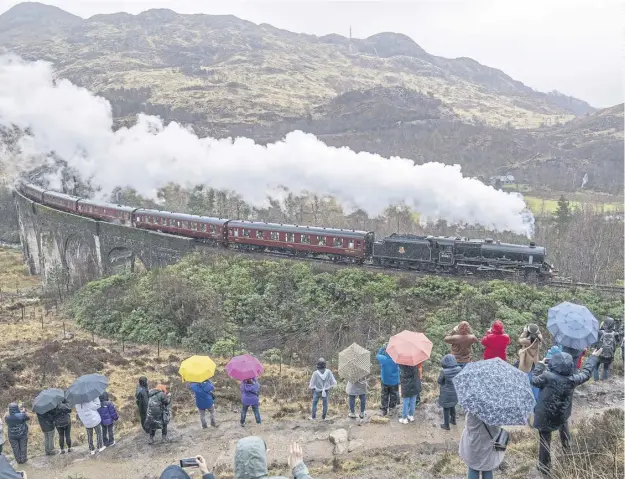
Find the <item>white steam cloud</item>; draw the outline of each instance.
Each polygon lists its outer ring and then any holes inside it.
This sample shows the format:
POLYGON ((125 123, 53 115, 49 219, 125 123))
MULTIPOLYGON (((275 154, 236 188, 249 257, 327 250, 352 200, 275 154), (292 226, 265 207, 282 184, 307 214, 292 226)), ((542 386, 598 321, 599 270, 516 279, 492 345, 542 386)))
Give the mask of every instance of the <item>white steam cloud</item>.
MULTIPOLYGON (((312 135, 297 131, 288 134, 283 141, 263 146, 245 138, 229 139, 198 138, 188 129, 174 122, 165 126, 160 118, 140 114, 135 126, 112 132, 113 119, 109 102, 65 80, 54 80, 53 67, 45 62, 26 62, 15 56, 0 56, 0 127, 17 127, 28 132, 18 144, 20 153, 10 159, 13 164, 25 164, 33 157, 44 158, 51 152, 64 159, 83 176, 110 192, 115 186, 131 186, 144 196, 154 198, 156 190, 170 182, 191 185, 203 184, 215 188, 235 191, 246 201, 256 206, 266 206, 268 196, 276 197, 276 188, 283 185, 294 194, 310 193, 333 196, 347 208, 361 208, 374 217, 390 205, 404 203, 429 219, 443 219, 454 224, 479 224, 494 230, 532 234, 533 219, 520 195, 498 191, 476 179, 463 177, 460 167, 434 163, 415 166, 411 160, 394 157, 389 159, 366 152, 356 153, 350 149, 329 147, 312 135)), ((7 154, 0 144, 0 156, 7 154)))

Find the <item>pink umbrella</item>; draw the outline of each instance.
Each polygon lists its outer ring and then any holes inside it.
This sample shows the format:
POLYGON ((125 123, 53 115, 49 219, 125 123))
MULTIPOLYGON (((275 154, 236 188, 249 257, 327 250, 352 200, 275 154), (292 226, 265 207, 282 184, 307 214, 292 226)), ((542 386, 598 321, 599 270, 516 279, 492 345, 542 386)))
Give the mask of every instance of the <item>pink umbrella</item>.
POLYGON ((397 364, 415 366, 426 360, 430 357, 433 344, 423 333, 413 332, 406 330, 391 337, 386 348, 387 353, 397 364))
POLYGON ((247 354, 238 356, 232 358, 225 367, 228 374, 231 378, 243 381, 243 380, 250 379, 257 377, 264 372, 264 368, 257 358, 251 355, 247 354))

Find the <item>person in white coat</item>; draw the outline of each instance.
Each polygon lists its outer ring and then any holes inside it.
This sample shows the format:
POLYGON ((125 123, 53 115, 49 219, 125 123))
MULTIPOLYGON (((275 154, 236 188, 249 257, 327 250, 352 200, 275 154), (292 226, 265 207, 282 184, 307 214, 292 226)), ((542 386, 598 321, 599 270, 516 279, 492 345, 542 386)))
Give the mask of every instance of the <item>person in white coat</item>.
POLYGON ((96 450, 93 441, 93 434, 95 430, 97 445, 97 452, 101 452, 107 447, 103 445, 101 422, 101 418, 98 409, 102 406, 97 396, 93 401, 75 405, 77 413, 80 420, 86 428, 88 441, 89 450, 91 455, 95 454, 96 450))
POLYGON ((501 451, 495 450, 493 444, 493 438, 497 437, 500 428, 496 426, 488 426, 484 423, 476 416, 468 412, 466 416, 465 426, 461 438, 459 446, 459 455, 468 468, 467 479, 493 479, 493 471, 497 469, 503 460, 505 452, 501 451))

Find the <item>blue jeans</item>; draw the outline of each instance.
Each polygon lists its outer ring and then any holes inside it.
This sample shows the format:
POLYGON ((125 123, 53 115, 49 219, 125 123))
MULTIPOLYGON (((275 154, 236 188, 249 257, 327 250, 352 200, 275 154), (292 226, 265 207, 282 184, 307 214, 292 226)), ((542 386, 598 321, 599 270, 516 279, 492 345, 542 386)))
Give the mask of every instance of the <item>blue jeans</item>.
POLYGON ((603 373, 600 378, 603 380, 607 380, 611 369, 613 359, 600 358, 597 364, 593 370, 593 376, 595 381, 600 381, 599 368, 603 363, 603 373))
POLYGON ((259 410, 259 406, 253 406, 244 405, 242 406, 241 415, 241 424, 245 424, 247 412, 249 407, 251 407, 254 413, 255 419, 257 424, 261 424, 261 418, 259 410))
POLYGON ((491 471, 479 471, 469 468, 468 470, 468 474, 467 478, 470 479, 480 479, 480 473, 482 479, 493 479, 493 472, 491 471))
POLYGON ((328 407, 328 399, 329 391, 326 391, 326 396, 322 398, 322 393, 315 390, 313 390, 312 408, 312 412, 311 416, 314 420, 316 417, 317 407, 319 399, 322 399, 322 419, 326 418, 328 407))
POLYGON ((419 396, 413 396, 407 397, 402 398, 402 418, 406 418, 409 416, 414 416, 416 406, 417 398, 419 396))
MULTIPOLYGON (((360 402, 360 414, 363 415, 365 411, 366 401, 366 394, 358 395, 360 402)), ((349 395, 349 408, 351 413, 355 413, 355 406, 356 398, 357 396, 353 395, 349 395)))

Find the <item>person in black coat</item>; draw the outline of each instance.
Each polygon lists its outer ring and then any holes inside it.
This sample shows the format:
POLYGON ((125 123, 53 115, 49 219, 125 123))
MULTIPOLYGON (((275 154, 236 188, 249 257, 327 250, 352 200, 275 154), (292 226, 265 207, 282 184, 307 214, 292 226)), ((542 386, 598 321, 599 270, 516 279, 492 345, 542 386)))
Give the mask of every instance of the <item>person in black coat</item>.
POLYGON ((27 422, 31 420, 24 408, 22 408, 16 403, 11 403, 9 406, 9 414, 4 418, 7 425, 8 433, 8 438, 13 451, 14 456, 18 464, 24 464, 27 460, 28 426, 27 422))
POLYGON ((442 368, 437 381, 440 387, 439 401, 439 406, 443 408, 443 412, 444 422, 439 426, 446 430, 450 430, 450 425, 456 425, 456 412, 455 407, 458 402, 457 394, 453 382, 454 377, 462 371, 462 367, 458 364, 454 354, 448 354, 442 358, 441 363, 442 368))
POLYGON ((539 432, 540 439, 539 450, 539 471, 549 475, 551 462, 550 449, 552 431, 558 430, 564 451, 568 450, 570 446, 570 433, 568 427, 568 420, 571 414, 574 388, 589 380, 601 353, 600 349, 593 352, 579 372, 576 372, 576 365, 571 355, 564 352, 553 354, 547 367, 544 360, 538 363, 532 374, 531 385, 540 389, 534 413, 534 426, 539 432))
POLYGON ((400 423, 405 424, 414 421, 414 414, 417 403, 418 403, 421 390, 421 381, 419 369, 419 366, 413 366, 399 365, 400 373, 400 379, 402 403, 402 416, 399 420, 400 423))
POLYGON ((135 397, 140 416, 141 424, 145 432, 149 432, 145 425, 147 416, 148 409, 149 397, 148 382, 147 377, 143 376, 138 379, 140 380, 136 389, 136 393, 135 397))
POLYGON ((44 434, 44 447, 46 455, 55 455, 54 435, 55 437, 55 427, 54 423, 55 417, 55 410, 53 409, 43 414, 37 413, 37 418, 41 429, 44 434))
POLYGON ((67 452, 71 452, 72 441, 71 440, 71 413, 72 409, 67 400, 63 400, 61 404, 55 409, 55 415, 54 424, 58 433, 60 450, 61 454, 65 454, 65 442, 67 445, 67 452))

